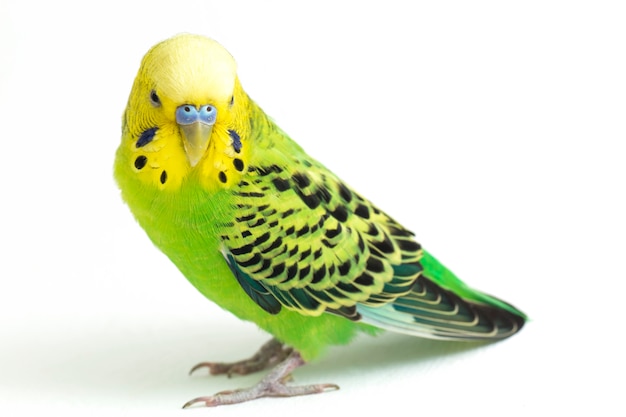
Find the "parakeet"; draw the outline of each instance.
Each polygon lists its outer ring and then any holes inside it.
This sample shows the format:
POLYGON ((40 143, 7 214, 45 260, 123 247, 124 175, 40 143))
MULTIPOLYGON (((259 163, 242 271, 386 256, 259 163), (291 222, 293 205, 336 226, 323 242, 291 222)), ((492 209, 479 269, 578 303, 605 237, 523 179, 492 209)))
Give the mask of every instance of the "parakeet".
POLYGON ((274 337, 253 358, 232 364, 200 363, 214 373, 247 373, 276 365, 256 387, 196 398, 184 406, 202 402, 208 406, 240 402, 264 396, 287 396, 309 394, 337 388, 332 384, 296 386, 286 384, 293 369, 321 355, 328 346, 347 344, 360 332, 375 334, 381 329, 423 337, 450 340, 494 340, 509 337, 521 329, 527 316, 510 304, 468 287, 415 241, 414 234, 358 193, 305 151, 280 129, 245 92, 238 78, 234 58, 215 40, 185 33, 160 42, 149 50, 141 62, 123 117, 122 140, 116 153, 114 174, 123 198, 150 239, 203 295, 242 320, 253 322, 274 337))

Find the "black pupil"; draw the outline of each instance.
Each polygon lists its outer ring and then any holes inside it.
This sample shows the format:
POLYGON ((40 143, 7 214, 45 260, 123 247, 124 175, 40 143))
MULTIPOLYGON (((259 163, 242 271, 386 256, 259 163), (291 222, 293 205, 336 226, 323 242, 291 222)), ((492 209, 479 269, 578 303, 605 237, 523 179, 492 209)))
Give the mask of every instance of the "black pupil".
POLYGON ((151 93, 151 100, 155 103, 159 103, 159 98, 157 94, 153 91, 151 93))

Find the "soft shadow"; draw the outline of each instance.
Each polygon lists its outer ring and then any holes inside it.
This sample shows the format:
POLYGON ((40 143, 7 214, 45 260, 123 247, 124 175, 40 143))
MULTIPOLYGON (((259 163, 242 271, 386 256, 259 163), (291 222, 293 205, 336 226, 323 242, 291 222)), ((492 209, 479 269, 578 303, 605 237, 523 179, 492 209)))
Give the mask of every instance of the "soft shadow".
POLYGON ((330 349, 327 355, 318 361, 312 362, 307 370, 311 375, 318 374, 328 377, 330 375, 356 370, 363 371, 393 368, 399 365, 410 365, 425 364, 429 362, 436 363, 448 357, 456 356, 480 349, 494 343, 484 342, 458 342, 433 340, 392 333, 386 333, 376 337, 364 336, 360 337, 351 344, 346 346, 334 347, 330 349))
MULTIPOLYGON (((248 386, 258 381, 259 375, 229 378, 223 377, 209 377, 201 371, 190 377, 187 372, 195 363, 206 360, 225 361, 242 359, 254 353, 269 336, 251 326, 228 323, 218 328, 209 328, 206 322, 196 320, 187 322, 173 321, 153 323, 148 327, 142 322, 110 323, 107 329, 86 328, 81 326, 65 332, 44 345, 26 347, 18 344, 11 346, 15 354, 30 352, 45 352, 37 367, 27 368, 32 372, 13 373, 11 383, 23 393, 38 391, 43 402, 50 398, 103 406, 114 404, 126 407, 153 408, 170 408, 195 396, 248 386)), ((374 370, 419 364, 461 354, 482 347, 484 343, 443 342, 387 333, 377 337, 361 336, 350 345, 330 348, 325 356, 296 371, 299 379, 338 382, 346 375, 374 370)))

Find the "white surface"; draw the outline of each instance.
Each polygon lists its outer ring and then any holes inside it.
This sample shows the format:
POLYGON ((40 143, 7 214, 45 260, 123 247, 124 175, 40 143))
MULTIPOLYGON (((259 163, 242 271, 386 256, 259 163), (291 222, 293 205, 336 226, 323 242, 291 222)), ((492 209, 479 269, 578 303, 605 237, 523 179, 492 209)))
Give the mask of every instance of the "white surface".
POLYGON ((619 2, 480 2, 433 2, 430 6, 385 2, 355 2, 347 7, 319 0, 306 7, 297 2, 126 2, 16 2, 0 4, 1 215, 0 220, 0 415, 270 415, 328 415, 395 412, 417 415, 616 415, 625 410, 622 403, 625 344, 623 334, 625 211, 626 16, 619 2), (120 119, 140 58, 153 43, 182 31, 210 35, 224 44, 238 60, 242 82, 252 97, 308 150, 360 191, 415 232, 425 246, 473 286, 502 297, 526 311, 533 319, 517 337, 481 349, 387 334, 376 339, 364 337, 351 346, 332 349, 327 356, 295 373, 298 382, 335 382, 343 387, 339 392, 302 398, 265 400, 212 410, 178 410, 190 398, 253 383, 257 376, 230 379, 186 374, 196 361, 236 359, 251 353, 267 338, 252 325, 241 323, 203 299, 149 242, 121 201, 112 178, 113 157, 120 137, 120 119))

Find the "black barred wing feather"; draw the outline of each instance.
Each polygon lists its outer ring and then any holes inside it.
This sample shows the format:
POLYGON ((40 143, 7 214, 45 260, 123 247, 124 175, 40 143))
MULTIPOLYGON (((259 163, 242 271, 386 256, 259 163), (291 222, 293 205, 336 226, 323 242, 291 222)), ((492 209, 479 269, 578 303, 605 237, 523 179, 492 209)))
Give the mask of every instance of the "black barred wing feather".
POLYGON ((233 274, 248 296, 259 306, 270 314, 277 314, 281 309, 281 305, 275 297, 259 282, 253 279, 241 270, 230 253, 224 251, 224 255, 233 274))
POLYGON ((359 306, 358 311, 364 321, 377 327, 411 335, 446 340, 482 340, 501 339, 511 336, 521 329, 524 324, 524 317, 514 313, 492 305, 462 298, 453 292, 442 287, 423 274, 416 281, 412 291, 406 295, 378 308, 374 308, 367 306, 359 306))
POLYGON ((250 167, 246 180, 241 182, 234 192, 236 197, 236 219, 222 230, 223 250, 231 269, 244 289, 262 308, 271 313, 277 313, 281 306, 313 317, 329 311, 355 320, 360 319, 356 304, 374 307, 385 304, 409 293, 421 272, 420 264, 421 248, 412 238, 412 234, 350 189, 322 167, 306 162, 306 169, 287 171, 278 166, 250 167))

